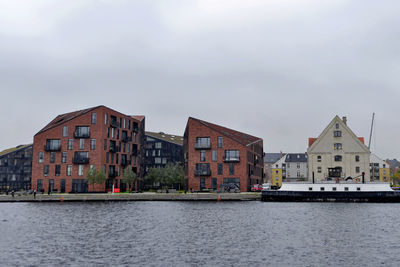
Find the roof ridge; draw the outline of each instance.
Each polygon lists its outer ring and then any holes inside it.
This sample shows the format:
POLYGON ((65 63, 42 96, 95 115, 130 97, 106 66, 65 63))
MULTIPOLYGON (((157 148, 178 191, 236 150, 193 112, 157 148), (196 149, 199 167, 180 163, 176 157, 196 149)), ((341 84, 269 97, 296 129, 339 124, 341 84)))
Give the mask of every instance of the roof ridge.
POLYGON ((235 141, 240 143, 244 145, 248 145, 259 141, 262 140, 261 138, 242 132, 223 126, 212 123, 195 118, 189 116, 189 120, 192 119, 197 121, 205 126, 218 132, 229 138, 233 139, 235 141), (239 139, 237 136, 233 136, 223 131, 224 130, 232 131, 233 133, 242 135, 246 137, 246 139, 256 139, 254 140, 247 140, 239 139), (221 129, 217 128, 222 128, 222 130, 221 129))

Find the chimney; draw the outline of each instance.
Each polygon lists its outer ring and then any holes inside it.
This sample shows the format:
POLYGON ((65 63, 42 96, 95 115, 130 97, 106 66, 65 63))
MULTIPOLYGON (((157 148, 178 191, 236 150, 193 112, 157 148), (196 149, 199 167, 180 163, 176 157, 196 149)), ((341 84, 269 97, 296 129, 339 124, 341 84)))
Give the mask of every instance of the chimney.
POLYGON ((348 117, 344 116, 342 117, 342 121, 343 121, 346 126, 347 124, 347 118, 348 117))

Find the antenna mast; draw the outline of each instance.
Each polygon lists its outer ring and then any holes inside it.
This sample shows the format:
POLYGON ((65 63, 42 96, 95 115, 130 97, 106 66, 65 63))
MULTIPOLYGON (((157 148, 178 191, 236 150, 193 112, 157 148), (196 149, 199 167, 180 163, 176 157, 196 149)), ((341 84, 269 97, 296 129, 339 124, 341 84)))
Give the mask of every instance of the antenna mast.
POLYGON ((371 127, 369 140, 368 149, 370 149, 372 134, 373 129, 374 119, 375 113, 373 113, 372 118, 371 127))

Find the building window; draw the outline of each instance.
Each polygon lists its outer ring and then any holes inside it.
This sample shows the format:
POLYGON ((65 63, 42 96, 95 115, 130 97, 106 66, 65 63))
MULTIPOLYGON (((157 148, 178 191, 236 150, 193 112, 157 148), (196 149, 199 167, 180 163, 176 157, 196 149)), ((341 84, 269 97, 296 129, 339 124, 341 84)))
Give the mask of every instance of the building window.
POLYGON ((309 191, 312 191, 312 187, 309 187, 309 191))
POLYGON ((195 148, 210 148, 211 146, 210 138, 208 137, 200 137, 196 138, 196 141, 195 148))
POLYGON ((324 187, 320 187, 320 191, 324 191, 324 187))
POLYGON ((218 137, 218 148, 222 148, 223 146, 223 137, 218 137))
POLYGON ((217 150, 212 150, 212 161, 215 161, 213 162, 217 161, 217 150))
POLYGON ((317 170, 318 173, 321 173, 322 172, 322 168, 320 167, 318 167, 317 170))
POLYGON ((84 165, 78 165, 78 174, 79 176, 83 176, 84 169, 84 165))
POLYGON ((68 142, 68 150, 72 150, 73 148, 73 139, 69 139, 68 142))
POLYGON ((205 150, 201 150, 200 153, 200 161, 202 162, 206 161, 206 151, 205 150))
POLYGON ((167 158, 162 158, 162 164, 167 164, 167 158))
POLYGON ((239 150, 225 150, 224 160, 231 161, 239 161, 240 159, 239 150))
POLYGON ((337 128, 335 129, 339 129, 339 123, 336 123, 335 127, 337 128))
POLYGON ((156 142, 155 145, 155 149, 161 149, 162 147, 162 143, 160 142, 156 142))
POLYGON ((50 163, 55 163, 56 153, 55 152, 51 152, 50 155, 50 163))
POLYGON ((340 143, 335 143, 334 146, 334 150, 342 150, 342 144, 340 143))
POLYGON ((85 139, 81 139, 80 138, 79 149, 84 149, 85 141, 85 139))
POLYGON ((105 114, 105 118, 104 116, 105 120, 105 125, 107 125, 108 121, 108 114, 105 114))
POLYGON ((67 159, 67 152, 62 152, 62 163, 66 163, 67 159))
POLYGON ((218 164, 218 175, 223 175, 223 164, 218 164))
POLYGON ((91 139, 91 145, 90 143, 91 150, 95 150, 96 148, 96 139, 91 139))
POLYGON ((92 124, 96 124, 97 122, 97 113, 92 113, 91 116, 91 122, 92 124))
POLYGON ((290 168, 290 163, 287 163, 287 167, 290 168))
POLYGON ((110 128, 108 126, 107 131, 107 138, 109 138, 110 134, 110 128))
POLYGON ((341 162, 342 160, 342 156, 340 155, 336 155, 334 158, 335 161, 337 162, 341 162))
POLYGON ((321 156, 317 156, 317 162, 321 162, 322 158, 321 156))
POLYGON ((107 150, 107 139, 104 139, 104 150, 107 150))
POLYGON ((279 171, 277 170, 274 172, 277 174, 279 174, 279 171))
POLYGON ((109 163, 109 152, 106 152, 106 163, 109 163))
POLYGON ((357 191, 361 191, 361 188, 359 187, 357 187, 357 191))
POLYGON ((355 167, 356 174, 357 173, 361 172, 360 171, 360 167, 359 166, 355 167))
POLYGON ((342 132, 340 131, 334 131, 334 137, 341 137, 342 136, 342 132))
POLYGON ((349 188, 347 187, 344 188, 345 191, 349 191, 349 188))
POLYGON ((114 138, 115 136, 115 132, 114 128, 111 128, 111 138, 114 138))
POLYGON ((337 189, 338 188, 334 187, 333 186, 332 191, 337 191, 337 189))
POLYGON ((49 165, 44 165, 44 176, 48 176, 49 170, 49 165))
POLYGON ((37 191, 39 192, 43 190, 43 180, 42 179, 38 179, 37 182, 37 191))
POLYGON ((39 152, 39 157, 38 161, 39 163, 43 163, 44 161, 44 152, 39 152))
POLYGON ((359 155, 356 155, 355 157, 355 161, 358 162, 360 161, 360 159, 359 155))
POLYGON ((67 137, 68 135, 68 126, 63 126, 63 130, 62 131, 63 137, 67 137))
POLYGON ((234 175, 235 172, 234 167, 235 166, 234 163, 230 163, 229 166, 229 173, 230 175, 234 175))
POLYGON ((61 165, 56 165, 55 168, 55 176, 60 176, 61 169, 61 165))
POLYGON ((161 158, 157 157, 154 159, 155 164, 161 164, 162 160, 161 162, 161 158))
POLYGON ((297 169, 300 169, 300 163, 297 163, 297 169))
POLYGON ((72 174, 72 165, 68 165, 67 167, 67 171, 66 175, 69 176, 73 175, 72 174))

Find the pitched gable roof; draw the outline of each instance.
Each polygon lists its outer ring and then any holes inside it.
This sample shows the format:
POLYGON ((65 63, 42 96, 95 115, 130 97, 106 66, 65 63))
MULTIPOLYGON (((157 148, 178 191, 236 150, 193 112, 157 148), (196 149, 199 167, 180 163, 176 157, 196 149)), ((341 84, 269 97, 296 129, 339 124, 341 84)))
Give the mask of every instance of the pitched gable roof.
POLYGON ((19 145, 16 147, 11 148, 7 149, 4 150, 0 152, 0 157, 8 154, 14 152, 24 149, 30 146, 32 146, 32 144, 29 144, 25 145, 19 145))
POLYGON ((309 144, 308 151, 310 151, 314 149, 316 145, 320 142, 321 138, 325 136, 329 130, 330 129, 332 128, 334 124, 339 123, 343 129, 345 129, 361 147, 361 148, 367 152, 370 152, 368 148, 364 143, 364 138, 362 137, 357 137, 352 130, 348 127, 346 123, 345 123, 336 115, 324 130, 319 136, 318 138, 309 138, 309 144))
POLYGON ((280 159, 284 154, 285 153, 265 153, 264 158, 264 163, 274 163, 280 159))
POLYGON ((164 132, 158 132, 160 133, 146 131, 145 134, 148 136, 158 139, 163 140, 167 142, 173 143, 178 145, 183 146, 183 137, 181 136, 172 135, 163 133, 164 132))
POLYGON ((82 115, 87 113, 101 106, 97 106, 91 108, 80 110, 72 112, 59 115, 43 128, 37 133, 36 134, 36 135, 43 132, 55 127, 61 124, 71 120, 82 115))
POLYGON ((231 129, 218 125, 201 120, 191 117, 189 117, 189 120, 193 120, 198 122, 203 125, 235 141, 243 145, 247 146, 262 140, 263 139, 247 134, 231 129))

